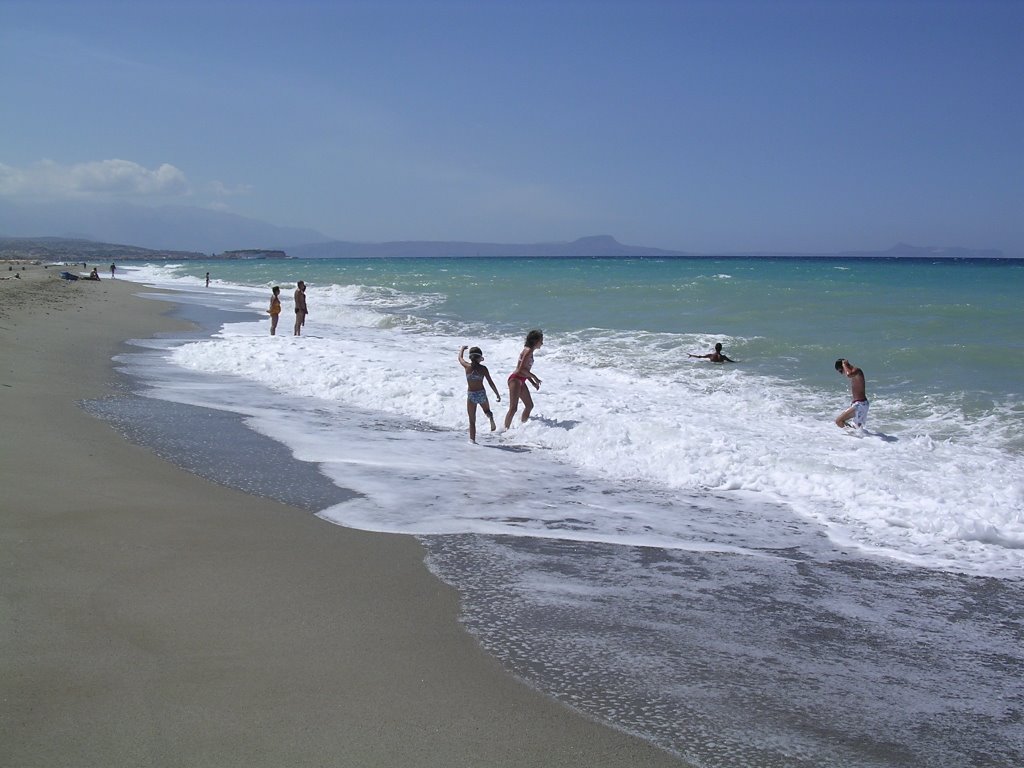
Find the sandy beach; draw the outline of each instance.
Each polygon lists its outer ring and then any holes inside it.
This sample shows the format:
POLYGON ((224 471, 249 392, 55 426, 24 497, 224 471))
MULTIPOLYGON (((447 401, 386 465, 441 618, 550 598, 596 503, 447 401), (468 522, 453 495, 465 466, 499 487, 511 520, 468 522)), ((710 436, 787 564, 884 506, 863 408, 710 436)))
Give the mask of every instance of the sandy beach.
POLYGON ((410 537, 370 534, 330 525, 305 511, 219 486, 172 466, 82 410, 80 401, 108 396, 118 381, 111 360, 129 338, 146 337, 175 325, 164 304, 135 296, 140 286, 122 281, 61 281, 58 267, 18 266, 22 279, 0 281, 0 416, 4 425, 0 480, 3 490, 0 716, 0 764, 13 767, 94 766, 677 766, 681 762, 641 740, 589 720, 509 676, 458 624, 458 596, 426 571, 419 542, 410 537))

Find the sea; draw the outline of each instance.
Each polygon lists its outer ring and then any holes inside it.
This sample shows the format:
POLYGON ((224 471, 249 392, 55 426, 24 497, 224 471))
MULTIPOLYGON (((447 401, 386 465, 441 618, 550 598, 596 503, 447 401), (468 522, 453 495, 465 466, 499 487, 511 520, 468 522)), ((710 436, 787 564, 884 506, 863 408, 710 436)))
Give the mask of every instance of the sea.
POLYGON ((93 409, 179 464, 231 486, 289 501, 338 526, 415 536, 423 543, 428 568, 461 595, 461 621, 487 651, 529 685, 600 721, 655 743, 695 765, 721 767, 1024 766, 1024 261, 862 258, 578 258, 286 259, 118 264, 118 277, 137 282, 139 294, 173 302, 198 330, 135 341, 118 359, 132 394, 93 409), (545 333, 533 370, 541 380, 531 420, 503 431, 508 376, 531 328, 545 333), (480 346, 502 401, 489 392, 499 430, 478 413, 478 443, 469 443, 464 373, 456 358, 462 345, 480 346), (838 429, 833 419, 851 404, 850 382, 834 368, 845 357, 865 372, 871 412, 863 429, 838 429), (301 337, 292 336, 293 290, 303 279, 310 313, 301 337), (279 284, 284 305, 278 336, 269 335, 269 289, 279 284), (734 364, 699 359, 719 342, 734 364))

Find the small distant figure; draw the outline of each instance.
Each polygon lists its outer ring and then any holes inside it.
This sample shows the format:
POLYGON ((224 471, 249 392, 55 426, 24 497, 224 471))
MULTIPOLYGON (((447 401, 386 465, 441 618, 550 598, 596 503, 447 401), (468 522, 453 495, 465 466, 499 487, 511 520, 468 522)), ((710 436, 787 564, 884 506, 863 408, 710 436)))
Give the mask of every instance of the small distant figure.
POLYGON ((527 334, 524 347, 519 356, 516 368, 508 378, 509 394, 509 408, 504 421, 504 428, 508 430, 518 409, 519 400, 523 401, 524 409, 521 419, 523 423, 527 422, 532 411, 534 404, 526 383, 531 383, 537 391, 542 381, 532 373, 532 366, 534 362, 534 351, 542 346, 544 341, 543 331, 534 329, 527 334))
POLYGON ((707 359, 713 363, 738 362, 725 355, 722 351, 723 347, 722 343, 716 343, 713 352, 702 355, 696 355, 688 352, 688 357, 693 358, 707 359))
POLYGON ((467 346, 462 346, 459 353, 458 360, 465 370, 467 382, 467 411, 469 419, 469 438, 472 443, 476 443, 476 409, 478 404, 489 420, 491 431, 495 431, 496 425, 493 414, 490 409, 487 394, 483 384, 486 379, 499 403, 501 399, 487 367, 482 364, 484 357, 482 351, 479 347, 469 348, 469 363, 465 360, 464 356, 467 346))
POLYGON ((94 266, 89 275, 86 279, 91 280, 99 281, 100 279, 98 272, 98 268, 94 266))
POLYGON ((280 290, 279 286, 272 287, 272 295, 268 311, 271 319, 270 334, 275 335, 282 307, 279 296, 280 290))
POLYGON ((304 282, 300 280, 294 293, 295 313, 294 336, 301 336, 301 330, 304 325, 308 312, 306 303, 305 290, 306 287, 304 282))
POLYGON ((115 278, 116 267, 115 263, 112 262, 110 266, 110 272, 111 280, 115 278))
POLYGON ((841 428, 852 426, 861 429, 866 423, 869 406, 869 402, 866 396, 866 383, 863 371, 850 363, 847 359, 840 358, 835 361, 835 370, 850 379, 851 385, 852 404, 835 419, 836 425, 841 428))
POLYGON ((210 280, 210 273, 206 271, 205 278, 205 287, 209 288, 210 280))

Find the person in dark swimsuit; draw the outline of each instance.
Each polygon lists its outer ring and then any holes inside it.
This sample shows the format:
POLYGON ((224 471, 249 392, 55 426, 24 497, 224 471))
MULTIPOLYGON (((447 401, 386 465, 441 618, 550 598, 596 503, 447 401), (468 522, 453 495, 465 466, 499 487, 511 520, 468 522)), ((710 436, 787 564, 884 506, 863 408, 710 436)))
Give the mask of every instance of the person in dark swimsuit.
POLYGON ((716 343, 713 352, 702 355, 696 355, 688 352, 688 357, 695 358, 707 359, 712 362, 716 363, 733 362, 737 362, 726 356, 722 351, 723 346, 722 343, 716 343))
POLYGON ((524 423, 528 420, 534 405, 531 395, 526 384, 530 383, 538 390, 541 383, 540 379, 531 371, 534 360, 534 351, 543 345, 543 332, 539 330, 531 330, 527 335, 524 348, 520 354, 515 371, 508 377, 509 393, 509 408, 504 421, 504 426, 506 430, 510 428, 514 416, 518 409, 519 400, 523 400, 524 410, 520 420, 524 423))
POLYGON ((295 336, 300 336, 302 327, 304 326, 305 320, 308 314, 305 292, 306 287, 303 281, 299 279, 294 295, 295 323, 293 332, 295 336))
POLYGON ((465 359, 464 354, 468 347, 462 345, 458 358, 465 371, 467 382, 467 411, 469 419, 469 437, 471 442, 476 443, 476 409, 478 404, 490 421, 491 432, 496 429, 496 424, 492 413, 490 409, 484 383, 485 379, 494 392, 496 399, 500 402, 500 396, 486 366, 482 364, 484 358, 482 351, 479 347, 469 348, 469 363, 465 359))

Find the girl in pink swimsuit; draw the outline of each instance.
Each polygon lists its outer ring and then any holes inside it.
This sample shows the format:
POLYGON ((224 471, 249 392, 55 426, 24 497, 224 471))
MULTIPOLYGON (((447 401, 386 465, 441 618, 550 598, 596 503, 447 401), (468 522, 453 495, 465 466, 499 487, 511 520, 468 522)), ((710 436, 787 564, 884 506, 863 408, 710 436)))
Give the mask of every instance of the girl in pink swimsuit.
POLYGON ((524 410, 520 420, 524 423, 528 420, 534 404, 526 383, 532 383, 535 389, 539 389, 541 381, 531 370, 534 360, 533 352, 543 346, 543 332, 539 330, 531 330, 527 335, 524 348, 520 353, 516 369, 508 378, 509 392, 509 408, 504 421, 505 430, 511 427, 512 420, 518 409, 519 400, 523 400, 524 410))

